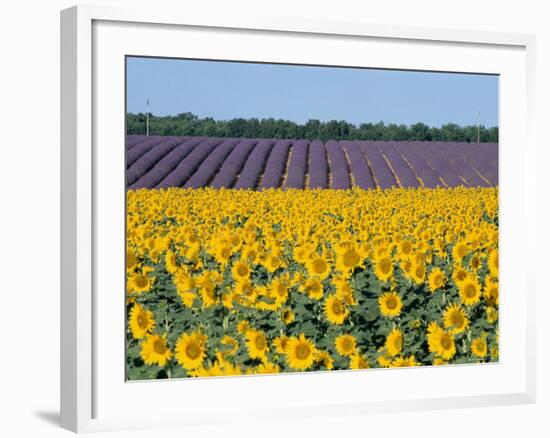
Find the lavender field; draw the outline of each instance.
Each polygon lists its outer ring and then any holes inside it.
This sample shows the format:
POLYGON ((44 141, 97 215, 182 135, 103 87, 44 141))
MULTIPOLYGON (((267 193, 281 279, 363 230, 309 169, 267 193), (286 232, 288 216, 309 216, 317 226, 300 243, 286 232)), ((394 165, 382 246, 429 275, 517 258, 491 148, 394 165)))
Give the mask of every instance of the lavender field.
POLYGON ((354 187, 365 189, 401 187, 490 187, 498 185, 498 143, 488 143, 349 141, 338 141, 330 140, 324 143, 318 140, 237 139, 202 137, 174 137, 127 135, 127 185, 129 189, 178 187, 191 188, 203 187, 249 189, 286 188, 319 188, 348 189, 354 187))

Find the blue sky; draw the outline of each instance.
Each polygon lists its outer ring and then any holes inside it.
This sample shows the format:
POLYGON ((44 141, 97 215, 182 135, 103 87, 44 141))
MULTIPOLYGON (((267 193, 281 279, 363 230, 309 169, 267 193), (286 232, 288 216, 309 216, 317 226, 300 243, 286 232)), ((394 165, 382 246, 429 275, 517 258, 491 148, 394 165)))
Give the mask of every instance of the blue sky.
POLYGON ((487 126, 498 126, 498 77, 486 75, 323 67, 149 58, 132 58, 127 58, 127 111, 134 113, 146 111, 146 99, 150 99, 150 112, 159 116, 190 112, 202 117, 211 117, 218 120, 225 120, 237 117, 288 119, 302 124, 309 119, 330 120, 345 120, 354 124, 383 121, 387 123, 411 124, 419 121, 431 126, 440 126, 448 122, 465 125, 481 124, 487 126))

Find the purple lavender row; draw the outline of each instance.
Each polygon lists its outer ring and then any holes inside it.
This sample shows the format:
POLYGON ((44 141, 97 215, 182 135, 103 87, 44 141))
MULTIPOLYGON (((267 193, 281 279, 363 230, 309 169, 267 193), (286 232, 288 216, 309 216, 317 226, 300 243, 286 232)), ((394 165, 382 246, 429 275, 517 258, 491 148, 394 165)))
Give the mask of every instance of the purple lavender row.
POLYGON ((379 142, 366 141, 362 142, 357 142, 360 146, 369 163, 375 179, 378 185, 382 189, 386 189, 394 187, 398 187, 398 185, 385 159, 384 159, 380 150, 376 144, 379 142))
POLYGON ((177 166, 203 139, 201 138, 190 138, 175 148, 155 164, 155 166, 139 179, 129 186, 130 189, 146 188, 150 189, 155 187, 171 173, 177 166))
POLYGON ((164 137, 150 137, 145 141, 138 144, 131 149, 126 153, 126 163, 127 169, 144 154, 153 148, 160 144, 170 141, 176 140, 179 137, 168 136, 164 137))
POLYGON ((309 144, 309 140, 297 140, 292 146, 292 153, 287 171, 287 176, 285 184, 285 187, 290 188, 303 189, 305 186, 305 177, 307 170, 308 148, 309 144))
POLYGON ((431 188, 442 187, 444 186, 437 174, 423 158, 416 152, 414 147, 408 142, 404 142, 394 146, 401 154, 411 166, 416 176, 421 180, 424 187, 431 188))
POLYGON ((236 183, 234 188, 241 189, 254 189, 263 170, 268 156, 274 143, 274 140, 260 140, 250 154, 236 183))
POLYGON ((443 142, 437 142, 429 143, 419 142, 415 144, 415 149, 437 172, 447 187, 455 187, 467 185, 465 183, 454 169, 450 166, 450 161, 458 155, 457 148, 449 145, 443 142))
POLYGON ((471 144, 464 160, 480 173, 486 179, 493 185, 498 185, 498 144, 494 143, 483 143, 481 144, 471 144))
POLYGON ((276 188, 280 187, 285 168, 288 153, 291 141, 287 140, 278 140, 272 149, 265 167, 263 178, 260 184, 260 189, 276 188))
POLYGON ((484 182, 469 164, 465 162, 464 157, 466 154, 469 147, 469 143, 459 142, 454 142, 450 143, 441 143, 439 149, 435 149, 435 145, 431 145, 428 149, 434 157, 441 157, 446 162, 461 181, 460 185, 468 187, 472 187, 484 182))
MULTIPOLYGON (((144 135, 128 135, 126 138, 126 149, 129 150, 133 147, 142 142, 152 138, 144 135)), ((156 137, 158 136, 153 136, 156 137)))
POLYGON ((465 162, 463 158, 458 157, 451 160, 450 165, 461 178, 467 182, 467 186, 474 187, 489 187, 490 185, 478 175, 478 174, 469 164, 465 162))
POLYGON ((332 177, 332 189, 348 189, 351 187, 350 183, 348 163, 341 147, 337 141, 330 140, 325 144, 330 164, 330 170, 332 177))
POLYGON ((313 140, 309 147, 309 165, 308 169, 309 179, 309 188, 314 189, 318 188, 323 189, 328 188, 328 166, 325 146, 320 140, 313 140))
POLYGON ((162 142, 144 154, 135 161, 126 172, 127 184, 130 185, 137 181, 141 177, 155 166, 158 162, 175 148, 186 141, 188 137, 179 137, 175 139, 162 142))
POLYGON ((200 165, 195 172, 183 186, 185 188, 199 188, 207 186, 214 177, 220 168, 226 158, 234 148, 239 141, 238 139, 227 139, 217 146, 215 148, 200 165))
POLYGON ((257 142, 257 140, 245 140, 239 142, 237 146, 230 153, 223 163, 219 171, 215 176, 210 185, 215 188, 231 188, 234 184, 247 158, 257 142))
POLYGON ((223 141, 218 138, 208 138, 203 140, 200 144, 195 147, 177 166, 174 170, 156 186, 159 188, 178 187, 182 187, 198 168, 205 159, 214 149, 218 145, 223 141))
POLYGON ((354 181, 357 186, 363 189, 374 189, 375 185, 369 166, 358 144, 350 141, 342 141, 340 144, 346 152, 350 163, 350 170, 353 176, 354 181))
POLYGON ((393 146, 393 142, 388 142, 379 148, 389 162, 401 186, 406 188, 415 187, 419 187, 420 184, 411 168, 393 146))

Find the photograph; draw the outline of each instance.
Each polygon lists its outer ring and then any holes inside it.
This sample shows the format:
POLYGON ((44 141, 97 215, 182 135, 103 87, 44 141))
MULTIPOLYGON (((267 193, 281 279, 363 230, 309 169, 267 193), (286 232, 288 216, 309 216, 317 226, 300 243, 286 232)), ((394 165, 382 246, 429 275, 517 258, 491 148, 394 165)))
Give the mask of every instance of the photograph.
POLYGON ((126 286, 125 295, 126 333, 126 380, 132 381, 197 377, 360 370, 401 367, 479 365, 499 362, 499 75, 491 74, 401 70, 360 67, 125 56, 125 167, 126 253, 126 286))

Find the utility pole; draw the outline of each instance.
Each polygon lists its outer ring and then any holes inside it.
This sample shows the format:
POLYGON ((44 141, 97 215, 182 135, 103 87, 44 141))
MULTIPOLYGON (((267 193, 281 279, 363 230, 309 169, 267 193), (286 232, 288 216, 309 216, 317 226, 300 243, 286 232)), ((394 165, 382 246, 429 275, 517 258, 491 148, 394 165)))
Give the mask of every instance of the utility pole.
POLYGON ((480 110, 478 110, 478 118, 477 135, 477 143, 480 143, 480 110))
POLYGON ((149 98, 147 98, 146 103, 146 136, 149 136, 149 98))

